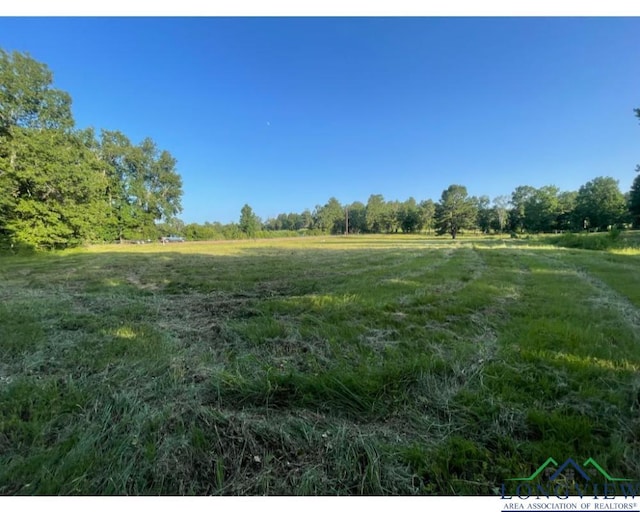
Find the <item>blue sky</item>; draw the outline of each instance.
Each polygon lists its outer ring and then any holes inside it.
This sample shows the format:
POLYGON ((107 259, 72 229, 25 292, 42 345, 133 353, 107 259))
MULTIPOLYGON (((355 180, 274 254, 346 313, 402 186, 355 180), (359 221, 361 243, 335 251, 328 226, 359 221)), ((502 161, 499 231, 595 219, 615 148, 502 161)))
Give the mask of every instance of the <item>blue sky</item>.
POLYGON ((632 110, 640 107, 640 18, 277 18, 185 18, 40 18, 4 17, 0 19, 0 48, 26 52, 52 69, 56 86, 71 93, 77 126, 123 130, 135 143, 148 136, 176 156, 184 187, 182 219, 186 222, 237 221, 246 202, 264 219, 282 212, 310 210, 334 196, 345 204, 379 192, 387 199, 437 199, 448 184, 464 184, 471 195, 509 195, 517 185, 555 185, 564 190, 575 190, 598 175, 617 178, 623 192, 628 191, 640 160, 640 125, 632 110))

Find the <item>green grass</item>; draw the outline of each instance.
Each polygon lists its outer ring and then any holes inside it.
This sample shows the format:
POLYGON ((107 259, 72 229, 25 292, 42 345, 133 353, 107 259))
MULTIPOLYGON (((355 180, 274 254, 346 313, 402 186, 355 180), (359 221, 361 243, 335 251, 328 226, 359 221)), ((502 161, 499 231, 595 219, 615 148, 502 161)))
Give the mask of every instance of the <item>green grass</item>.
POLYGON ((621 250, 640 251, 640 232, 636 231, 622 231, 615 229, 607 232, 589 233, 568 233, 557 236, 542 235, 542 238, 554 244, 562 247, 595 250, 621 250))
POLYGON ((612 475, 640 480, 640 252, 629 249, 598 251, 543 245, 545 241, 471 238, 454 241, 414 236, 350 237, 99 247, 46 255, 0 257, 0 494, 236 494, 369 494, 496 494, 504 480, 530 475, 546 458, 585 460, 591 456, 612 475))

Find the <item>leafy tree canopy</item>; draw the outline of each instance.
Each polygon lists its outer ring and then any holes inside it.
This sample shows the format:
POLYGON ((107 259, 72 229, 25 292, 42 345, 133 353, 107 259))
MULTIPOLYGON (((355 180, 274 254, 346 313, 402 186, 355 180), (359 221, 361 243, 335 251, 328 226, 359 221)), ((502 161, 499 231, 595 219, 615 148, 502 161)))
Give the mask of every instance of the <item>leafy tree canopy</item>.
POLYGON ((576 214, 579 220, 583 222, 585 228, 598 229, 606 229, 610 226, 615 226, 624 221, 627 210, 625 198, 618 186, 618 182, 610 177, 598 177, 593 180, 588 182, 579 189, 576 199, 576 214))
POLYGON ((16 52, 8 53, 0 48, 0 130, 6 132, 12 127, 17 127, 35 129, 68 129, 75 125, 71 114, 71 98, 68 93, 52 87, 53 75, 46 65, 36 61, 27 54, 16 52))
POLYGON ((241 231, 250 237, 255 237, 256 233, 260 229, 261 225, 260 219, 256 216, 251 207, 246 203, 241 210, 241 214, 239 222, 239 227, 241 231))
POLYGON ((122 132, 103 131, 98 141, 93 130, 74 130, 70 94, 53 87, 53 76, 47 66, 22 53, 0 50, 0 190, 7 193, 0 194, 0 243, 11 246, 20 245, 34 248, 72 246, 86 242, 119 238, 149 238, 157 233, 156 221, 172 219, 181 209, 182 181, 176 170, 176 160, 166 151, 159 150, 150 138, 134 146, 122 132))

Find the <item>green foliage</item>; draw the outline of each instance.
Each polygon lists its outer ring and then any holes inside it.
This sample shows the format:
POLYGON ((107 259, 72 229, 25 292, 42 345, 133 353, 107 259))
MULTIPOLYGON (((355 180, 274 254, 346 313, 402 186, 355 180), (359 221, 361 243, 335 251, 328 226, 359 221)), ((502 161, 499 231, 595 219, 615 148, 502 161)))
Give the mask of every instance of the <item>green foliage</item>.
POLYGON ((0 159, 1 183, 7 192, 0 207, 5 220, 4 229, 14 243, 32 246, 36 248, 52 248, 78 245, 86 241, 93 241, 100 238, 99 227, 107 218, 108 206, 104 198, 106 182, 100 171, 100 163, 95 154, 85 146, 77 134, 55 130, 30 130, 14 126, 10 131, 11 137, 4 143, 10 154, 9 158, 0 159))
POLYGON ((529 197, 524 201, 524 210, 526 214, 524 221, 524 226, 527 231, 535 233, 546 232, 550 232, 557 228, 557 218, 560 213, 558 199, 559 188, 553 186, 546 186, 538 189, 534 189, 529 197))
POLYGON ((575 216, 583 223, 583 227, 596 230, 605 230, 612 226, 616 226, 624 222, 627 211, 627 205, 623 194, 619 189, 617 181, 609 177, 598 177, 593 180, 588 182, 579 189, 576 199, 575 216))
POLYGON ((371 233, 383 233, 384 220, 385 204, 384 197, 380 194, 376 194, 370 196, 367 202, 366 209, 366 219, 367 231, 371 233))
POLYGON ((523 186, 518 186, 512 193, 510 202, 513 207, 510 212, 510 220, 511 230, 521 232, 525 231, 525 225, 527 216, 526 213, 526 205, 528 201, 535 193, 535 188, 527 185, 523 186))
POLYGON ((484 195, 479 197, 473 197, 472 200, 474 202, 477 213, 476 220, 476 224, 483 233, 489 233, 491 226, 494 222, 494 209, 490 208, 490 200, 488 196, 484 195))
POLYGON ((207 222, 203 224, 192 223, 185 225, 183 232, 187 240, 201 241, 202 240, 219 240, 224 238, 222 231, 222 225, 219 223, 211 223, 207 222))
POLYGON ((453 185, 443 193, 437 206, 432 200, 386 201, 381 194, 370 195, 366 205, 357 201, 346 207, 333 197, 313 212, 283 213, 261 225, 260 220, 251 211, 241 215, 240 223, 223 226, 218 223, 193 224, 185 231, 174 226, 181 211, 182 180, 176 169, 177 162, 169 152, 159 149, 149 137, 135 145, 120 131, 102 130, 98 139, 92 130, 74 131, 70 95, 53 87, 53 76, 48 67, 25 54, 0 50, 0 190, 10 192, 0 194, 0 250, 15 250, 68 247, 98 241, 156 239, 160 234, 181 233, 193 240, 274 236, 260 233, 262 229, 288 236, 292 233, 309 234, 343 234, 348 225, 349 233, 416 233, 437 227, 439 233, 448 233, 455 238, 461 229, 478 229, 484 233, 495 232, 541 233, 585 229, 604 230, 631 222, 640 227, 640 177, 636 178, 626 198, 622 194, 615 179, 599 177, 583 185, 578 192, 561 192, 553 185, 541 187, 518 186, 511 195, 509 208, 506 196, 496 197, 491 205, 487 196, 468 198, 465 186, 453 185))
POLYGON ((585 234, 566 233, 551 242, 562 247, 595 250, 605 250, 611 248, 614 244, 612 239, 602 234, 585 234))
POLYGON ((23 54, 15 51, 10 53, 0 49, 0 134, 5 133, 12 127, 17 127, 29 129, 59 129, 66 130, 72 127, 74 123, 71 115, 71 98, 67 93, 51 87, 53 80, 53 75, 46 65, 36 61, 27 54, 23 54))
POLYGON ((292 213, 287 214, 281 213, 275 218, 268 219, 264 224, 264 229, 278 231, 296 230, 303 231, 308 234, 343 234, 347 226, 346 222, 348 217, 348 229, 350 234, 381 233, 389 233, 401 231, 405 233, 416 233, 424 230, 431 231, 434 225, 435 205, 432 200, 424 200, 418 204, 413 197, 403 202, 395 201, 385 201, 381 194, 371 195, 366 205, 361 202, 356 201, 349 205, 341 205, 339 201, 333 197, 322 206, 317 205, 313 215, 307 209, 300 214, 292 213))
POLYGON ((366 215, 366 206, 362 203, 357 201, 347 206, 348 216, 348 223, 349 233, 353 233, 355 234, 367 232, 366 215))
POLYGON ((400 228, 400 224, 401 204, 397 201, 390 201, 385 204, 385 207, 382 219, 383 221, 383 232, 390 233, 397 233, 400 228))
POLYGON ((458 185, 452 185, 443 191, 441 198, 436 208, 436 222, 440 234, 449 233, 454 240, 461 229, 471 228, 475 221, 477 213, 477 208, 473 199, 468 197, 466 186, 458 185))
POLYGON ((247 204, 245 204, 242 209, 239 224, 239 228, 247 237, 254 238, 259 229, 261 224, 259 219, 254 213, 251 207, 247 204))
MULTIPOLYGON (((76 204, 83 192, 73 190, 73 172, 78 170, 82 173, 75 161, 80 150, 68 131, 73 125, 70 108, 71 99, 67 94, 52 87, 52 74, 46 66, 19 52, 8 53, 0 49, 0 191, 0 237, 9 247, 30 247, 66 245, 67 238, 81 234, 81 221, 73 211, 76 204), (56 203, 61 196, 70 192, 68 216, 66 209, 56 203), (54 176, 59 172, 64 173, 61 177, 54 176), (33 134, 33 140, 29 140, 29 134, 33 134), (66 168, 71 163, 73 168, 66 168)), ((86 185, 82 175, 80 188, 86 185)))
POLYGON ((334 196, 323 206, 317 206, 315 211, 316 227, 320 230, 327 233, 336 234, 344 233, 345 229, 346 212, 338 200, 334 196))
POLYGON ((580 229, 579 223, 574 214, 576 205, 576 201, 578 193, 575 191, 565 191, 558 194, 558 213, 557 217, 556 228, 561 231, 580 229))
POLYGON ((155 238, 155 222, 162 220, 168 221, 181 211, 182 181, 175 169, 176 161, 167 151, 160 152, 153 141, 147 138, 136 146, 121 132, 103 130, 99 144, 99 156, 106 166, 105 172, 108 177, 107 195, 111 210, 108 226, 109 234, 105 239, 134 239, 155 238))
POLYGON ((579 234, 573 233, 569 233, 550 239, 551 243, 562 247, 595 250, 602 250, 617 249, 632 248, 637 246, 637 241, 632 237, 622 237, 623 233, 620 229, 614 228, 605 233, 583 233, 579 234))
POLYGON ((509 198, 506 196, 499 196, 493 199, 493 222, 492 226, 497 232, 498 230, 502 234, 507 226, 509 212, 508 208, 509 198))
POLYGON ((264 224, 265 229, 270 230, 286 230, 284 231, 306 229, 310 228, 313 222, 312 216, 309 210, 306 210, 300 214, 296 213, 280 214, 274 219, 272 218, 268 219, 264 224))
POLYGON ((250 238, 256 239, 277 238, 293 237, 302 236, 306 233, 311 234, 321 234, 319 233, 308 233, 308 230, 300 230, 296 231, 290 230, 256 230, 250 236, 242 230, 238 224, 233 223, 225 225, 218 223, 207 223, 201 224, 193 223, 185 225, 182 229, 170 229, 165 227, 165 225, 160 225, 163 234, 175 233, 185 236, 187 240, 191 241, 220 240, 240 240, 250 238))
POLYGON ((436 208, 435 203, 430 199, 423 201, 419 204, 420 220, 420 224, 422 228, 430 232, 434 225, 434 221, 436 208))
POLYGON ((420 210, 414 198, 412 197, 400 205, 398 216, 400 227, 404 233, 412 233, 418 231, 422 228, 422 217, 420 214, 420 210))
POLYGON ((100 142, 96 140, 93 130, 72 131, 71 99, 68 93, 52 88, 53 75, 47 67, 25 54, 0 50, 0 190, 7 193, 0 194, 0 248, 58 248, 76 246, 83 243, 127 238, 138 239, 156 238, 157 232, 155 221, 172 219, 181 209, 182 182, 175 169, 176 161, 167 151, 160 151, 149 137, 136 147, 120 132, 102 131, 100 142))
MULTIPOLYGON (((628 206, 631 219, 635 227, 640 227, 640 165, 636 167, 637 174, 628 195, 628 206)), ((640 109, 634 109, 635 114, 640 120, 640 109)))
POLYGON ((635 227, 640 227, 640 165, 636 169, 637 174, 632 184, 629 195, 628 206, 635 227))

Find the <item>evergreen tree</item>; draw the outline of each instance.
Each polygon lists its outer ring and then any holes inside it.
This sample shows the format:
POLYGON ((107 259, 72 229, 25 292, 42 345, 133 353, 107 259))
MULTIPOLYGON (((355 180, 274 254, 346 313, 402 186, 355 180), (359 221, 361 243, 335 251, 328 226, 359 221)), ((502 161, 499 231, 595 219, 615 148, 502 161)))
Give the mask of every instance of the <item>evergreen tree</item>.
POLYGON ((477 213, 476 207, 472 199, 468 197, 467 188, 461 185, 451 185, 443 192, 440 200, 436 207, 436 223, 440 234, 449 233, 454 240, 460 230, 472 227, 475 221, 477 213))

